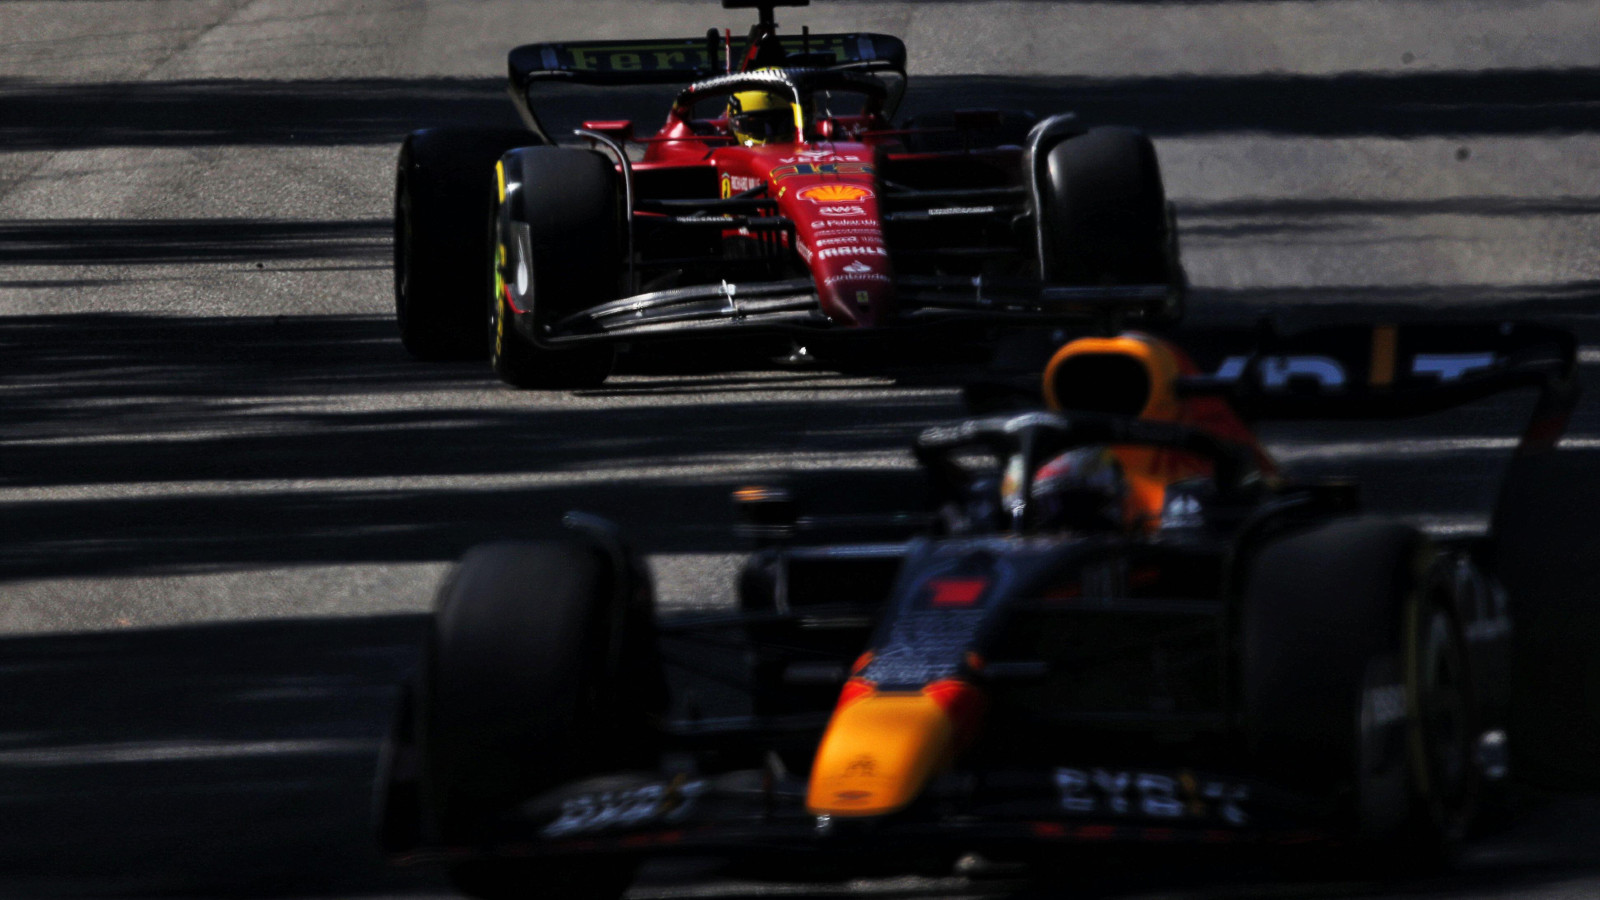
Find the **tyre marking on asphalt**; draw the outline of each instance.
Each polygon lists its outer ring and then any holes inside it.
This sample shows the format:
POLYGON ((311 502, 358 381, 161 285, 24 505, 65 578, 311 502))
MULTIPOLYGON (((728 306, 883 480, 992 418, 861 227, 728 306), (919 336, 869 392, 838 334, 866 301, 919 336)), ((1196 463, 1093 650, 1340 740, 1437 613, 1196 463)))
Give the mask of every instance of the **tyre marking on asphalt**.
POLYGON ((0 767, 24 767, 69 766, 227 759, 264 756, 303 755, 364 755, 374 752, 376 741, 347 739, 291 739, 283 740, 166 742, 162 741, 92 744, 0 750, 0 767))
POLYGON ((297 492, 350 493, 386 492, 399 488, 415 491, 459 492, 464 488, 494 490, 552 485, 571 486, 645 482, 682 479, 720 480, 730 475, 744 476, 799 471, 872 471, 917 469, 917 463, 909 452, 898 451, 786 454, 780 464, 768 459, 751 460, 738 457, 689 457, 678 463, 659 458, 620 461, 610 466, 497 475, 477 475, 279 479, 202 480, 180 484, 148 483, 10 488, 0 489, 0 504, 56 501, 171 498, 191 500, 281 494, 297 492))

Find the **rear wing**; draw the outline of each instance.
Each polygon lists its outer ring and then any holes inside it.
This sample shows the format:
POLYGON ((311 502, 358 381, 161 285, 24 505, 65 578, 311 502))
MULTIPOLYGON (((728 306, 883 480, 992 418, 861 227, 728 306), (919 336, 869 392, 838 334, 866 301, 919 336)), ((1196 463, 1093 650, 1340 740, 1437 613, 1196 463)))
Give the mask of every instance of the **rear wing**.
MULTIPOLYGON (((536 43, 515 47, 508 56, 510 90, 515 104, 530 128, 547 137, 532 108, 529 91, 538 81, 605 86, 683 84, 726 73, 730 60, 742 60, 748 49, 748 37, 725 38, 714 29, 701 38, 536 43)), ((811 67, 848 66, 866 68, 885 68, 903 73, 906 60, 905 44, 896 37, 871 32, 786 36, 780 39, 793 65, 811 67)))
POLYGON ((1240 414, 1250 419, 1375 419, 1427 415, 1509 390, 1534 389, 1540 393, 1533 416, 1524 434, 1519 452, 1551 448, 1560 437, 1579 398, 1576 340, 1568 331, 1525 322, 1475 324, 1430 323, 1333 326, 1284 335, 1260 330, 1251 338, 1240 332, 1198 332, 1183 341, 1207 375, 1181 377, 1174 386, 1181 395, 1223 395, 1240 414))

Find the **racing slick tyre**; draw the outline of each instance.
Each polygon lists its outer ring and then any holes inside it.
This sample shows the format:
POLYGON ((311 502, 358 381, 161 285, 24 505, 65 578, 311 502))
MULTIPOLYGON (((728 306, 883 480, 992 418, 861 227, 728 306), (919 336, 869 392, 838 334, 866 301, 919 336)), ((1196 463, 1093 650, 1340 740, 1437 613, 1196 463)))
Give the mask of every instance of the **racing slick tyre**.
POLYGON ((1174 321, 1180 314, 1183 277, 1177 254, 1176 236, 1153 144, 1144 133, 1127 127, 1099 127, 1061 141, 1048 151, 1043 169, 1041 226, 1045 251, 1040 270, 1046 282, 1087 285, 1170 285, 1172 296, 1162 318, 1174 321))
MULTIPOLYGON (((647 718, 659 700, 660 664, 654 649, 652 600, 640 566, 619 566, 604 548, 581 540, 490 544, 470 551, 441 588, 421 670, 418 712, 420 800, 445 846, 473 846, 493 840, 507 814, 540 791, 588 773, 655 767, 659 750, 647 718)), ((538 890, 569 900, 612 900, 626 889, 634 870, 628 860, 568 857, 556 859, 488 859, 456 864, 449 871, 458 889, 486 899, 529 895, 538 890)))
POLYGON ((1241 610, 1241 687, 1246 731, 1257 766, 1274 782, 1313 795, 1346 799, 1344 810, 1366 848, 1384 851, 1368 858, 1409 866, 1437 861, 1463 836, 1473 816, 1480 779, 1474 752, 1478 732, 1477 711, 1465 647, 1439 557, 1427 538, 1410 526, 1374 517, 1337 520, 1269 541, 1251 563, 1241 610))
POLYGON ((599 386, 611 372, 615 351, 610 345, 592 344, 558 349, 540 344, 533 336, 563 317, 618 297, 623 207, 616 173, 609 160, 595 152, 565 148, 536 147, 513 151, 502 158, 490 228, 492 284, 489 307, 491 363, 502 380, 517 388, 567 389, 599 386))
POLYGON ((1600 766, 1595 766, 1596 747, 1600 747, 1600 570, 1600 528, 1596 528, 1596 499, 1591 488, 1596 458, 1594 451, 1563 448, 1550 452, 1517 456, 1506 474, 1491 530, 1495 573, 1506 590, 1514 627, 1511 717, 1507 727, 1512 770, 1521 778, 1555 789, 1600 789, 1600 766))
POLYGON ((482 307, 476 298, 482 295, 484 274, 477 262, 489 253, 480 225, 489 211, 484 202, 484 186, 492 176, 495 161, 510 148, 542 143, 529 131, 448 128, 413 131, 402 143, 397 166, 394 211, 394 270, 396 319, 404 347, 415 357, 426 360, 481 359, 486 354, 482 307))

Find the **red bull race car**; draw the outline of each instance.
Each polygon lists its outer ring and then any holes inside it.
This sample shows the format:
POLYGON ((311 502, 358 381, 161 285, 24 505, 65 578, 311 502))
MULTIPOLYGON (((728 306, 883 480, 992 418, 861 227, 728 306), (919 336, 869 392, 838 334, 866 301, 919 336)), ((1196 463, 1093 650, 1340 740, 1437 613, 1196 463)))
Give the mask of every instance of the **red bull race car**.
POLYGON ((383 844, 399 861, 445 863, 459 888, 475 896, 619 897, 643 859, 679 853, 757 862, 741 872, 801 880, 832 872, 930 871, 971 854, 1047 865, 1076 845, 1257 846, 1345 841, 1433 854, 1463 836, 1483 795, 1507 772, 1514 628, 1539 615, 1539 597, 1520 596, 1500 518, 1482 536, 1439 536, 1364 510, 1355 485, 1285 479, 1245 423, 1259 417, 1379 418, 1420 414, 1519 388, 1538 395, 1507 484, 1538 468, 1576 401, 1575 346, 1568 334, 1523 325, 1325 328, 1255 348, 1205 376, 1171 342, 1137 333, 1072 341, 1052 359, 1044 385, 1050 408, 982 417, 922 432, 913 449, 930 478, 931 500, 920 514, 800 516, 783 491, 751 487, 736 492, 748 533, 762 541, 742 572, 736 610, 657 615, 643 565, 602 521, 571 515, 572 540, 492 544, 471 551, 442 588, 419 679, 405 692, 378 779, 383 844))
POLYGON ((598 385, 608 374, 618 347, 650 340, 769 335, 814 357, 832 346, 939 328, 971 343, 992 327, 1058 324, 1094 317, 1169 323, 1180 314, 1183 286, 1172 220, 1151 140, 1129 127, 1087 128, 1069 113, 1041 119, 1015 110, 960 110, 895 120, 906 85, 906 48, 896 37, 867 33, 778 36, 772 8, 807 0, 724 1, 726 7, 760 7, 760 21, 742 41, 716 29, 696 39, 545 43, 520 46, 509 53, 511 94, 528 130, 432 129, 411 133, 400 150, 395 208, 395 311, 404 346, 420 358, 489 357, 501 379, 520 388, 598 385), (542 90, 684 83, 659 130, 641 137, 630 120, 590 119, 569 134, 549 132, 534 105, 542 90))

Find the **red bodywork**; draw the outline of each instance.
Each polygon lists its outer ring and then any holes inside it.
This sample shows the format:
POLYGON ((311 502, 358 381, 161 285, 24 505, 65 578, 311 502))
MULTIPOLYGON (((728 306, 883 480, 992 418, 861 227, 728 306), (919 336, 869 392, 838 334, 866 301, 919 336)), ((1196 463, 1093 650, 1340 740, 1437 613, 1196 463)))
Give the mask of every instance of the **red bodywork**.
POLYGON ((577 132, 615 163, 622 198, 616 290, 597 292, 595 304, 570 304, 536 322, 519 315, 516 329, 536 345, 714 338, 736 334, 780 338, 807 352, 861 348, 864 332, 911 336, 938 333, 978 347, 1008 330, 1114 320, 1167 323, 1181 314, 1182 284, 1173 242, 1161 239, 1162 265, 1085 277, 1067 269, 1044 211, 1041 152, 1087 132, 1070 113, 1039 118, 1023 110, 965 109, 926 112, 894 122, 906 86, 905 44, 893 36, 869 33, 777 35, 769 7, 762 6, 761 20, 742 43, 714 29, 703 38, 540 43, 516 47, 509 56, 512 97, 529 128, 548 145, 566 136, 541 124, 531 96, 539 85, 683 85, 659 130, 636 139, 632 121, 589 121, 577 132))
MULTIPOLYGON (((776 201, 778 214, 794 222, 797 253, 810 267, 822 311, 839 326, 871 326, 884 324, 894 317, 893 275, 879 211, 876 157, 890 141, 861 140, 771 143, 755 147, 734 144, 720 121, 718 135, 697 134, 675 108, 666 126, 648 143, 643 162, 633 164, 636 171, 701 165, 715 170, 724 199, 764 186, 767 197, 776 201)), ((855 121, 829 120, 824 124, 829 131, 855 131, 884 125, 859 118, 855 121)))

